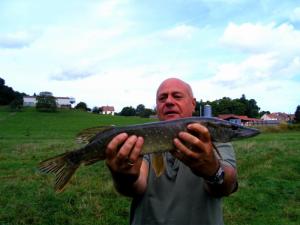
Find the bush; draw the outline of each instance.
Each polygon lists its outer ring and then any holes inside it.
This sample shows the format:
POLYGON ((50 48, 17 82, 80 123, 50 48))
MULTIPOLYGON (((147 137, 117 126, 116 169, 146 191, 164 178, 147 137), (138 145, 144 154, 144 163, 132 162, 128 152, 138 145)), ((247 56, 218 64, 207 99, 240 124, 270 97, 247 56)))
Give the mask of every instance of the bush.
POLYGON ((37 96, 37 100, 36 109, 41 112, 56 112, 57 110, 57 106, 55 98, 52 96, 37 96))
POLYGON ((10 110, 14 112, 18 111, 22 111, 21 110, 23 106, 23 99, 21 98, 17 98, 13 100, 10 104, 10 110))

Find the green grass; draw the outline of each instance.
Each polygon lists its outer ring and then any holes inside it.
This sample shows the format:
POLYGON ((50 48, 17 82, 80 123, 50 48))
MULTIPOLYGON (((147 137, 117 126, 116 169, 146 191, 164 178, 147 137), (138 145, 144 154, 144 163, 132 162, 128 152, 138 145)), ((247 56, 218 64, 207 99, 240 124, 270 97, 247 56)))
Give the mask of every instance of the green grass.
MULTIPOLYGON (((52 156, 79 147, 75 140, 76 134, 82 129, 99 125, 120 125, 140 123, 150 120, 133 117, 103 116, 72 110, 63 110, 56 113, 41 113, 29 108, 25 109, 21 112, 13 113, 3 106, 0 111, 0 224, 84 224, 107 224, 111 225, 128 224, 129 215, 130 199, 120 196, 114 189, 110 175, 103 161, 87 167, 81 167, 77 172, 65 192, 58 194, 54 193, 52 188, 53 176, 39 174, 36 167, 38 162, 52 156)), ((225 223, 238 225, 245 224, 299 224, 300 218, 300 131, 287 131, 287 132, 265 133, 255 138, 234 142, 238 163, 239 191, 224 200, 224 209, 225 223)))

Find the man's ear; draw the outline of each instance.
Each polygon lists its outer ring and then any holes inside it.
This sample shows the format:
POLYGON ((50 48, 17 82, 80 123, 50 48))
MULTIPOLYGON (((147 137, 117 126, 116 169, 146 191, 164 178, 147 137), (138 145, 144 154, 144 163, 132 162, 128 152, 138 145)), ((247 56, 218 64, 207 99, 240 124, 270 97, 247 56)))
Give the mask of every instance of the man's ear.
POLYGON ((192 102, 193 106, 193 112, 195 112, 196 104, 196 98, 193 98, 193 104, 192 102))

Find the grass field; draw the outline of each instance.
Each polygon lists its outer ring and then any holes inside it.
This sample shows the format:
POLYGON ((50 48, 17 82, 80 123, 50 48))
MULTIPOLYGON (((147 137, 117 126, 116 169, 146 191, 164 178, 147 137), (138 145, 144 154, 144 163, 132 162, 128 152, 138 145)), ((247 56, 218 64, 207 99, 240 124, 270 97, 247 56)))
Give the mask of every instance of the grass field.
MULTIPOLYGON (((0 113, 0 224, 88 224, 102 224, 113 225, 128 224, 130 200, 116 193, 113 187, 109 172, 103 162, 86 167, 81 167, 75 175, 65 192, 58 194, 54 193, 52 188, 53 177, 38 173, 36 169, 38 162, 52 156, 78 147, 75 141, 76 134, 84 128, 100 125, 122 125, 146 122, 150 120, 133 117, 103 116, 77 111, 65 110, 54 113, 40 113, 32 109, 26 109, 21 112, 13 113, 2 107, 0 113)), ((287 132, 265 133, 255 138, 234 142, 238 162, 239 184, 239 191, 228 198, 224 198, 224 209, 225 223, 238 225, 247 224, 281 224, 299 224, 300 218, 300 131, 289 131, 287 132)))

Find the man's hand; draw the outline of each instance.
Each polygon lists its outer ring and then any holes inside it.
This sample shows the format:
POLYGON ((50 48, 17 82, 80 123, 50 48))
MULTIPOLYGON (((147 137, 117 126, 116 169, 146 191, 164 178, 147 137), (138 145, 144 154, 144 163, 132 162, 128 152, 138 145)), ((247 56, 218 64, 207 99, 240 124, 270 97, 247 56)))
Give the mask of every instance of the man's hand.
POLYGON ((142 159, 138 156, 140 156, 141 149, 144 141, 142 137, 138 137, 134 135, 128 137, 128 134, 122 133, 112 139, 112 140, 107 146, 106 154, 107 158, 106 157, 106 162, 111 171, 117 173, 121 173, 130 175, 138 177, 139 175, 142 159))
POLYGON ((215 154, 213 150, 213 146, 211 140, 210 134, 207 128, 197 123, 187 125, 188 132, 180 132, 178 136, 180 138, 174 138, 174 143, 177 149, 171 153, 189 167, 196 175, 204 177, 209 177, 215 174, 219 167, 220 163, 215 154))
POLYGON ((107 146, 106 153, 106 163, 110 170, 113 178, 116 189, 121 193, 125 195, 130 196, 141 193, 145 190, 146 184, 146 180, 148 173, 148 169, 145 163, 140 155, 144 141, 143 137, 138 137, 134 135, 130 136, 125 133, 121 133, 112 139, 107 146))
MULTIPOLYGON (((174 138, 174 143, 177 149, 171 153, 189 167, 196 175, 201 176, 205 179, 206 178, 215 175, 220 166, 220 162, 217 158, 213 150, 213 146, 211 140, 210 134, 207 128, 199 124, 196 123, 188 125, 188 132, 179 132, 179 138, 174 138)), ((228 195, 237 190, 237 173, 235 168, 231 166, 227 165, 223 165, 223 167, 225 174, 223 183, 220 185, 212 185, 206 182, 205 184, 205 188, 207 192, 216 197, 228 196, 228 195)))

